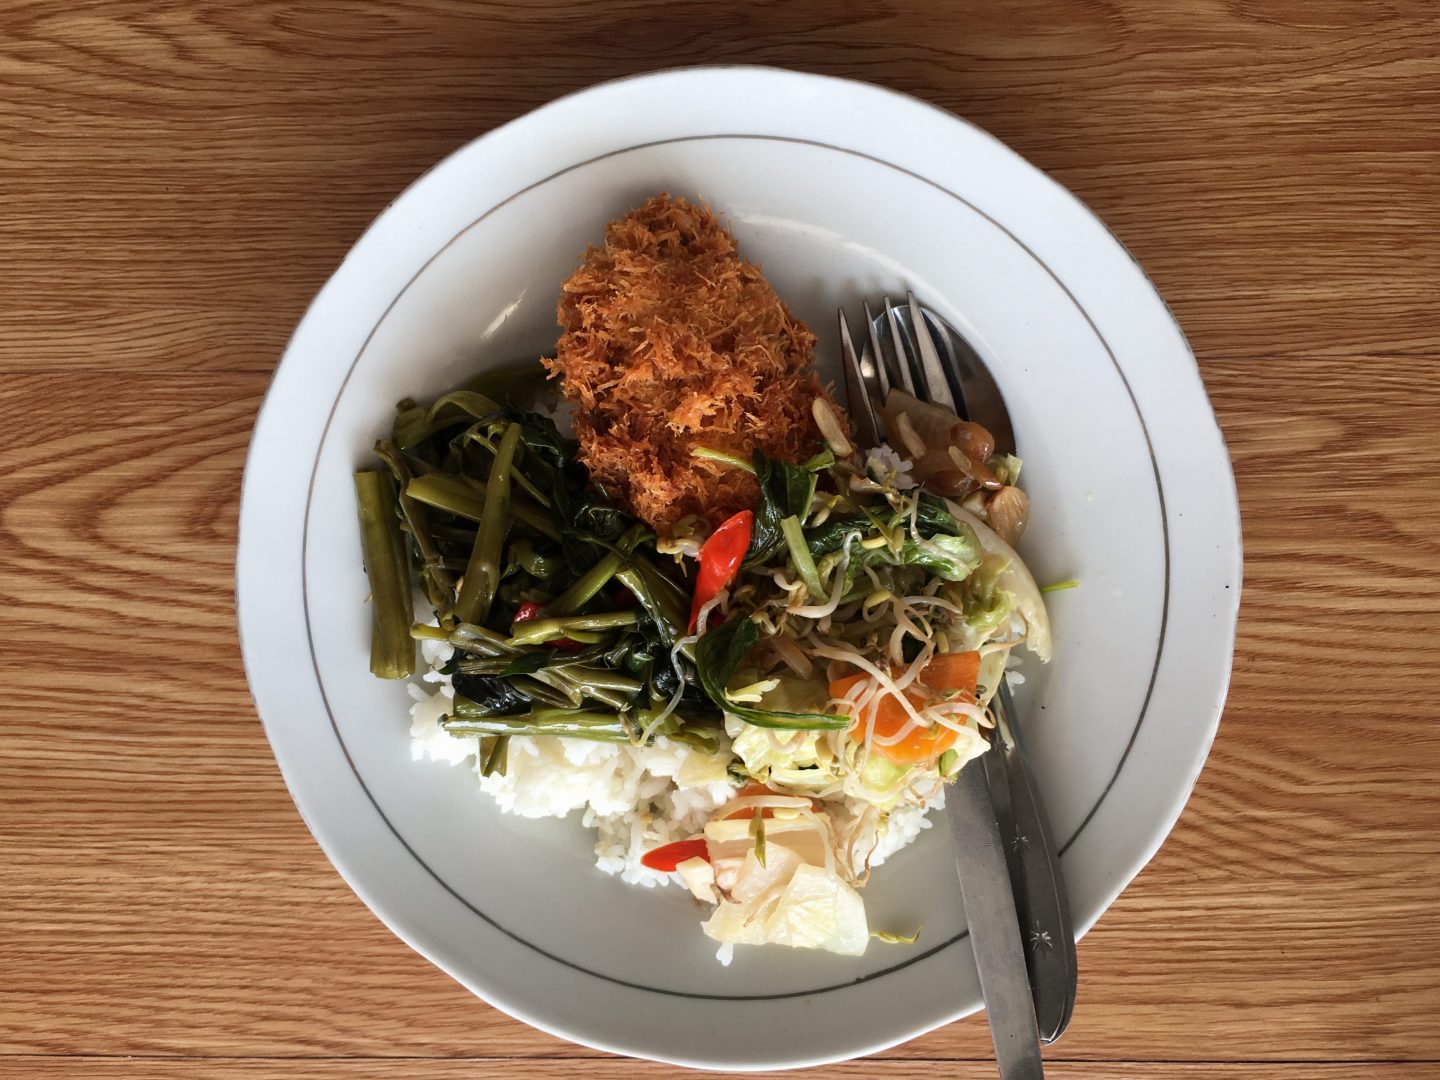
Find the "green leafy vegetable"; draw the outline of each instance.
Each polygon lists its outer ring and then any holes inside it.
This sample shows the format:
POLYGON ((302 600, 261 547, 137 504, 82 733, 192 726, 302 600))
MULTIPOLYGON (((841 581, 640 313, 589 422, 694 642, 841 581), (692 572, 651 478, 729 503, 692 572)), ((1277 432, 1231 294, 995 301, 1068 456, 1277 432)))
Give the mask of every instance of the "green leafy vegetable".
POLYGON ((359 509, 363 561, 372 592, 371 672, 379 677, 389 679, 406 678, 415 672, 415 645, 410 635, 412 612, 410 568, 400 521, 397 490, 394 479, 388 471, 364 470, 354 473, 354 483, 359 509))
POLYGON ((798 517, 792 516, 781 520, 781 533, 788 548, 791 560, 805 585, 811 598, 817 602, 824 601, 824 588, 815 562, 806 543, 806 539, 798 517))
POLYGON ((552 659, 552 655, 546 652, 534 652, 519 655, 508 661, 497 673, 503 678, 519 675, 531 674, 544 668, 552 659))
POLYGON ((948 510, 943 499, 922 491, 918 496, 918 505, 916 513, 916 527, 921 536, 928 538, 941 534, 961 536, 969 531, 968 527, 956 519, 948 510))
POLYGON ((489 716, 510 715, 528 712, 532 705, 532 698, 521 692, 520 686, 514 679, 495 676, 466 675, 460 674, 453 677, 455 693, 455 709, 463 709, 470 716, 489 716))
POLYGON ((757 450, 754 455, 754 468, 761 492, 761 499, 752 527, 751 540, 743 565, 749 568, 765 561, 785 543, 781 524, 786 517, 795 517, 802 522, 809 513, 816 487, 816 473, 804 467, 770 459, 757 450))
POLYGON ((549 735, 605 742, 639 743, 642 732, 649 730, 652 737, 664 736, 713 754, 718 750, 718 728, 691 722, 674 714, 659 721, 657 714, 646 710, 627 712, 605 712, 572 708, 538 707, 524 714, 506 715, 482 713, 457 697, 455 711, 441 720, 441 726, 449 733, 458 737, 523 735, 530 736, 549 735))
POLYGON ((806 542, 812 557, 817 560, 825 555, 841 550, 848 535, 857 532, 864 534, 868 533, 872 526, 866 518, 845 517, 826 521, 823 525, 806 531, 806 542))
POLYGON ((510 473, 516 450, 520 443, 521 431, 516 424, 507 425, 494 457, 478 531, 456 604, 456 615, 460 620, 471 623, 482 622, 488 613, 499 583, 502 564, 501 553, 510 519, 509 509, 511 478, 510 473))
MULTIPOLYGON (((478 523, 482 520, 488 489, 486 484, 477 480, 439 473, 417 476, 407 485, 406 494, 412 499, 461 518, 478 523)), ((552 516, 545 511, 511 499, 509 510, 514 519, 541 534, 555 540, 560 540, 561 534, 552 516)))
POLYGON ((405 530, 409 535, 417 556, 419 574, 428 599, 442 622, 450 617, 454 588, 454 580, 434 532, 426 507, 408 495, 407 487, 414 474, 411 463, 394 443, 382 440, 375 445, 376 454, 389 467, 398 487, 397 498, 405 530))
POLYGON ((470 425, 477 421, 499 419, 502 407, 496 402, 483 394, 467 390, 458 390, 445 395, 435 401, 428 409, 410 404, 399 412, 394 423, 393 440, 401 450, 410 450, 439 433, 462 424, 470 425))
POLYGON ((508 566, 520 570, 539 581, 548 581, 563 571, 564 561, 559 555, 541 552, 532 541, 522 538, 514 541, 510 546, 508 566))
POLYGON ((579 635, 585 632, 601 632, 634 626, 638 620, 638 614, 632 610, 585 615, 537 618, 516 625, 508 644, 515 646, 531 645, 563 638, 578 641, 584 640, 579 635))
POLYGON ((527 451, 544 463, 550 473, 552 506, 559 528, 559 536, 566 559, 577 574, 585 571, 603 557, 603 550, 595 540, 615 541, 625 529, 629 521, 625 514, 597 494, 588 483, 588 475, 577 459, 578 445, 560 435, 551 419, 535 414, 525 414, 517 418, 527 451))
POLYGON ((732 702, 728 694, 728 684, 748 653, 759 642, 760 628, 750 619, 733 619, 702 634, 696 648, 696 664, 701 685, 714 704, 726 712, 757 726, 780 729, 839 730, 849 726, 849 717, 813 712, 800 713, 772 711, 732 702))
POLYGON ((646 533, 644 527, 636 523, 620 539, 614 550, 608 552, 596 562, 563 594, 547 607, 550 612, 557 615, 568 614, 580 608, 599 592, 625 565, 629 553, 646 533))
POLYGON ((506 769, 508 758, 509 735, 502 735, 482 738, 480 744, 480 772, 482 776, 503 775, 506 769))
POLYGON ((973 532, 967 526, 959 525, 962 532, 958 534, 940 534, 918 542, 908 538, 901 552, 900 560, 903 565, 917 566, 938 577, 951 581, 961 581, 968 577, 980 564, 983 552, 973 532))
POLYGON ((536 400, 548 382, 544 368, 533 360, 523 360, 491 368, 469 380, 462 389, 479 393, 514 409, 524 409, 533 408, 536 400))

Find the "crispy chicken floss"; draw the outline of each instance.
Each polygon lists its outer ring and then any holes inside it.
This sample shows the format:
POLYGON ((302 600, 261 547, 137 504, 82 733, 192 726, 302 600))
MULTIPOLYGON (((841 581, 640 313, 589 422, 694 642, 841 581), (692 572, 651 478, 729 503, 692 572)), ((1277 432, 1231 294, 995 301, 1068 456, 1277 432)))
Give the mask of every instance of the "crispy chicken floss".
POLYGON ((756 448, 773 458, 797 461, 812 455, 821 445, 811 410, 816 397, 827 397, 813 368, 814 335, 791 314, 755 264, 740 259, 735 240, 708 207, 661 194, 607 227, 604 247, 589 249, 580 268, 565 282, 557 316, 562 329, 555 360, 546 362, 552 377, 563 376, 563 393, 575 406, 574 429, 591 476, 618 502, 664 534, 680 519, 692 514, 716 523, 754 503, 759 493, 754 477, 734 464, 693 455, 695 449, 716 451, 748 461, 756 448))

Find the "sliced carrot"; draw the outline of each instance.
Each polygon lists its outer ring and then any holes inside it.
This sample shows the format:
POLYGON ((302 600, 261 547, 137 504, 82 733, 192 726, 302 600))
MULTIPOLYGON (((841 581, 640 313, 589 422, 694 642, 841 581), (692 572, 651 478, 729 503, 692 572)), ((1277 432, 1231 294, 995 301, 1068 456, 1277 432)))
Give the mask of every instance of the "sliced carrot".
POLYGON ((860 673, 843 677, 837 680, 830 681, 828 689, 831 699, 841 699, 857 685, 869 677, 866 673, 860 673))
POLYGON ((972 695, 976 692, 981 656, 977 651, 965 651, 939 654, 929 661, 920 676, 922 681, 936 691, 960 690, 972 695))
MULTIPOLYGON (((876 751, 897 763, 910 764, 931 760, 953 745, 958 737, 957 733, 946 727, 936 725, 928 728, 915 727, 901 740, 891 745, 873 744, 876 751)), ((876 708, 874 730, 877 737, 891 737, 901 731, 910 721, 909 713, 893 695, 884 695, 876 708)), ((906 697, 918 710, 925 702, 916 695, 907 693, 906 697)))
MULTIPOLYGON (((920 677, 930 691, 958 691, 973 698, 978 676, 980 658, 977 651, 941 654, 930 661, 920 677)), ((959 735, 951 729, 938 724, 927 728, 916 727, 892 746, 873 743, 875 751, 899 764, 913 764, 931 760, 955 744, 959 735)), ((910 723, 910 714, 893 694, 880 695, 866 711, 873 720, 874 734, 881 738, 892 738, 910 723)), ((869 675, 858 674, 831 681, 829 691, 832 699, 842 699, 869 675)), ((927 697, 906 690, 906 698, 918 711, 928 703, 927 697)))

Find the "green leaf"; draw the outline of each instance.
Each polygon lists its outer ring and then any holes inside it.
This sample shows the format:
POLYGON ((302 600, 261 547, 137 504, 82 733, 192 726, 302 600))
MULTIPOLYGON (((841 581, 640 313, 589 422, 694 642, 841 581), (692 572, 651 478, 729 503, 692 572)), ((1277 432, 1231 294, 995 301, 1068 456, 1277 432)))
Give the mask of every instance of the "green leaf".
POLYGON ((806 532, 807 545, 813 558, 817 560, 827 554, 838 551, 842 548, 846 536, 857 531, 863 534, 869 533, 872 528, 871 524, 866 518, 851 518, 829 519, 822 525, 806 532))
POLYGON ((728 697, 728 685, 749 652, 759 642, 760 628, 750 619, 736 618, 706 632, 696 645, 696 665, 702 688, 714 703, 724 711, 758 727, 794 730, 840 730, 849 726, 849 717, 820 713, 797 713, 772 711, 734 703, 728 697))
POLYGON ((521 538, 511 543, 508 557, 507 568, 521 570, 537 580, 548 581, 557 576, 566 564, 559 555, 540 551, 531 540, 521 538))
POLYGON ((627 516, 596 493, 577 457, 578 444, 562 436, 551 419, 536 413, 512 413, 512 418, 521 428, 521 440, 528 454, 544 464, 550 474, 552 509, 560 527, 561 546, 567 562, 576 574, 584 573, 602 557, 603 549, 594 540, 615 541, 630 523, 627 516))
POLYGON ((548 417, 534 413, 521 413, 513 418, 521 424, 521 438, 528 452, 539 457, 556 470, 562 470, 571 464, 579 447, 573 441, 561 436, 553 421, 548 417))
POLYGON ((520 654, 512 659, 500 673, 500 677, 506 678, 518 675, 531 674, 547 666, 552 658, 551 652, 543 651, 520 654))
POLYGON ((788 516, 793 516, 803 521, 809 513, 816 489, 817 479, 815 473, 802 467, 792 466, 782 462, 777 464, 776 475, 784 483, 784 492, 788 516))
POLYGON ((784 543, 781 522, 788 517, 797 517, 802 523, 809 512, 815 494, 816 474, 808 468, 770 459, 757 450, 754 455, 754 465, 761 492, 761 497, 752 528, 751 541, 744 562, 747 567, 758 565, 777 552, 784 543))
POLYGON ((462 424, 471 424, 476 421, 501 419, 502 407, 486 395, 469 390, 457 390, 442 396, 427 408, 412 406, 400 411, 394 423, 394 440, 401 449, 410 450, 440 431, 462 424))
POLYGON ((957 519, 947 510, 944 500, 923 491, 919 496, 919 505, 916 517, 916 528, 922 537, 928 538, 941 534, 956 536, 962 535, 969 528, 957 519))
POLYGON ((451 712, 474 716, 494 716, 519 714, 531 709, 531 700, 511 682, 501 677, 456 674, 453 679, 455 697, 451 712))
POLYGON ((983 554, 978 539, 968 525, 957 523, 961 532, 957 534, 939 534, 917 543, 912 539, 907 540, 901 551, 900 560, 904 565, 919 566, 935 576, 952 581, 963 581, 980 565, 983 554))

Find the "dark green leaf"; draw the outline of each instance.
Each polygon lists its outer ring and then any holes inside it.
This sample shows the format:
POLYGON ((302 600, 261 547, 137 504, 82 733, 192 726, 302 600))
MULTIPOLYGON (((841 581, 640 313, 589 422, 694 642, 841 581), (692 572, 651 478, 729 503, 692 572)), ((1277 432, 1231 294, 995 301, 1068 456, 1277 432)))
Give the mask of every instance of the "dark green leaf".
POLYGON ((588 570, 602 555, 602 550, 593 540, 614 541, 626 530, 630 520, 622 511, 612 505, 589 482, 588 474, 576 459, 577 447, 574 441, 560 435, 552 420, 538 413, 513 414, 512 419, 521 425, 521 438, 527 452, 543 463, 550 475, 550 493, 554 514, 560 525, 562 551, 572 570, 578 574, 588 570))
POLYGON ((856 531, 866 534, 871 531, 870 522, 863 518, 828 519, 822 526, 806 531, 807 545, 814 559, 818 559, 827 554, 840 550, 847 535, 856 531))
POLYGON ((553 658, 553 653, 546 651, 541 651, 523 654, 512 659, 500 673, 500 677, 506 678, 524 674, 531 674, 547 666, 553 658))
POLYGON ((777 477, 783 480, 788 516, 794 516, 803 521, 810 511, 816 487, 816 474, 805 469, 780 463, 780 467, 776 470, 777 477))
POLYGON ((458 706, 462 700, 471 704, 465 711, 472 711, 478 715, 492 716, 515 715, 528 712, 531 707, 531 700, 523 694, 506 678, 490 676, 473 676, 456 674, 453 681, 458 706))
POLYGON ((961 536, 967 528, 946 509, 944 500, 923 491, 919 496, 919 505, 916 517, 917 531, 924 537, 929 538, 938 534, 961 536))
POLYGON ((736 716, 755 726, 780 729, 839 730, 849 726, 849 717, 819 713, 794 713, 770 711, 734 703, 728 697, 728 684, 750 651, 759 642, 760 628, 750 619, 736 618, 708 631, 699 640, 696 650, 696 662, 701 685, 712 701, 725 712, 736 716))
POLYGON ((648 617, 648 623, 654 628, 661 652, 654 653, 656 657, 670 648, 684 631, 685 619, 685 603, 679 597, 685 594, 658 569, 648 563, 632 557, 631 565, 625 567, 617 573, 616 578, 636 599, 648 617))
POLYGON ((662 699, 669 700, 683 679, 684 684, 678 709, 685 714, 698 719, 719 719, 718 711, 708 696, 694 680, 695 676, 686 661, 679 660, 680 672, 676 672, 676 665, 672 661, 668 650, 662 650, 655 660, 650 681, 651 690, 662 699))
POLYGON ((770 459, 757 450, 753 458, 761 494, 752 529, 751 541, 744 562, 747 567, 758 566, 783 547, 784 541, 780 524, 785 518, 793 516, 803 521, 808 514, 814 497, 816 482, 816 474, 806 467, 770 459))
POLYGON ((578 447, 573 441, 561 436, 553 421, 549 418, 535 413, 522 413, 512 417, 521 424, 523 442, 529 452, 539 457, 556 470, 563 470, 573 463, 578 447))

